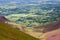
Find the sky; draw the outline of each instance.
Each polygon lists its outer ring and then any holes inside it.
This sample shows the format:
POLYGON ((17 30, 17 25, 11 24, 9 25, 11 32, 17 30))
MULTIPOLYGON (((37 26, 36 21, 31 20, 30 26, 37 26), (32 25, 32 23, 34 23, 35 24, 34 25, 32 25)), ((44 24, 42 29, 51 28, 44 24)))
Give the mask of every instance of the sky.
POLYGON ((12 3, 32 3, 30 2, 34 3, 33 2, 37 3, 43 1, 60 1, 60 0, 0 0, 0 4, 12 3))

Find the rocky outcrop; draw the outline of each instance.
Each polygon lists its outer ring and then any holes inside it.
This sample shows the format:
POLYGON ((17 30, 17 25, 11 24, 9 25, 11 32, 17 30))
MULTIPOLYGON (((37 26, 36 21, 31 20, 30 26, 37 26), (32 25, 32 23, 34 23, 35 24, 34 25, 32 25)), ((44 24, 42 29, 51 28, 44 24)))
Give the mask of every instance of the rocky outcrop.
POLYGON ((0 22, 3 22, 10 21, 4 17, 5 16, 0 16, 0 22))

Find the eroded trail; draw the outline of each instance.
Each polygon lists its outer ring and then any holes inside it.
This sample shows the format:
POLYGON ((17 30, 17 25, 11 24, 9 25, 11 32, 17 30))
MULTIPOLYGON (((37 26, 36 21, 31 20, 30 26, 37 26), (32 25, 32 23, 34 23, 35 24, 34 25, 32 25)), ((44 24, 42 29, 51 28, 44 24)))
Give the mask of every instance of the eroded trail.
POLYGON ((46 28, 42 31, 41 32, 41 28, 38 28, 34 29, 36 28, 22 26, 22 25, 11 22, 9 22, 7 23, 13 26, 13 28, 17 28, 16 29, 21 31, 32 36, 36 38, 39 38, 41 40, 60 40, 60 21, 58 21, 56 22, 55 23, 51 25, 50 24, 46 27, 48 28, 46 28), (45 33, 42 32, 45 31, 45 33), (51 29, 52 28, 54 29, 51 29), (50 30, 50 31, 49 32, 49 30, 50 30), (47 31, 48 31, 48 32, 47 33, 47 31))

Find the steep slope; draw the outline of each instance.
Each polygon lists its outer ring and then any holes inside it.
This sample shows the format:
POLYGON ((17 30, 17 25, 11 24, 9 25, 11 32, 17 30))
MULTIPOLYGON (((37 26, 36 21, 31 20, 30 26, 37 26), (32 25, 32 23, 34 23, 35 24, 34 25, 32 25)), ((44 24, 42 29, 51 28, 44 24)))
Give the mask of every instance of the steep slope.
POLYGON ((11 26, 4 23, 1 23, 0 21, 0 40, 39 40, 26 34, 22 32, 17 30, 10 27, 11 26))
POLYGON ((44 35, 44 39, 47 40, 60 40, 60 29, 59 29, 52 31, 45 34, 44 35))
MULTIPOLYGON (((13 28, 11 28, 12 26, 5 23, 4 22, 0 22, 0 40, 40 40, 29 35, 28 35, 16 29, 13 28)), ((1 19, 0 20, 2 21, 1 19)), ((1 17, 0 17, 1 18, 1 17)))
POLYGON ((46 40, 60 40, 60 20, 58 20, 58 21, 50 24, 44 29, 45 33, 44 32, 43 36, 40 37, 46 40))

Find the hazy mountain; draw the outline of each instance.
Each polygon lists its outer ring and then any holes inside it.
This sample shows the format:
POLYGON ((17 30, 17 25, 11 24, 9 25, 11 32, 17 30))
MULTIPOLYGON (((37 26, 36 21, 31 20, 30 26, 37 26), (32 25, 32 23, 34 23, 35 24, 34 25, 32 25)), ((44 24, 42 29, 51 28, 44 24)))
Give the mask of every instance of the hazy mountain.
POLYGON ((60 3, 60 0, 12 0, 14 1, 10 0, 0 0, 0 4, 37 4, 48 3, 60 3))

